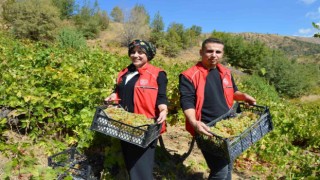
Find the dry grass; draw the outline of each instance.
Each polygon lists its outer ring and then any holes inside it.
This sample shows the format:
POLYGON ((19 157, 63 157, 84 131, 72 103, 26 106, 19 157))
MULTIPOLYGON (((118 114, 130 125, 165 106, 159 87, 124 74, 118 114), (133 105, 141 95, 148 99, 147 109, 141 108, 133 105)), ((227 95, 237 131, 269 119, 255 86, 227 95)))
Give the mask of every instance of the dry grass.
POLYGON ((120 41, 119 41, 122 30, 122 25, 121 23, 111 22, 108 29, 104 31, 101 32, 98 38, 90 40, 87 40, 87 45, 90 47, 96 48, 100 48, 104 50, 113 54, 123 55, 127 55, 127 48, 120 45, 120 41))
MULTIPOLYGON (((100 48, 104 50, 113 54, 123 55, 127 55, 127 47, 125 47, 121 46, 120 41, 120 36, 122 32, 123 27, 121 23, 111 22, 108 29, 104 31, 101 32, 98 38, 90 40, 87 40, 87 44, 89 47, 96 48, 100 48)), ((189 61, 198 61, 199 59, 199 52, 200 44, 199 47, 194 47, 180 52, 176 58, 171 58, 164 56, 161 49, 157 49, 157 53, 156 58, 161 59, 169 63, 174 61, 176 62, 178 61, 183 63, 189 61)))
POLYGON ((307 95, 309 96, 304 96, 299 99, 303 102, 312 102, 320 100, 320 95, 307 95))

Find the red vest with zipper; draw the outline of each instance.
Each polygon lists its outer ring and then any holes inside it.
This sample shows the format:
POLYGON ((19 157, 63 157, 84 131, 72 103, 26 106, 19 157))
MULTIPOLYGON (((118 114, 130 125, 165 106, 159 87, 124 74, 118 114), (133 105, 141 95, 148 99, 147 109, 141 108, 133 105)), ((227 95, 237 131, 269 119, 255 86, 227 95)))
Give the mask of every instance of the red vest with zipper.
MULTIPOLYGON (((201 112, 204 100, 204 95, 206 80, 206 78, 209 72, 209 69, 205 68, 200 61, 196 65, 181 73, 194 85, 196 92, 196 105, 195 110, 196 116, 196 120, 199 121, 201 120, 201 112)), ((226 68, 220 64, 217 64, 217 68, 219 72, 222 85, 225 99, 229 108, 231 108, 233 104, 233 100, 234 90, 232 85, 231 74, 230 70, 226 68)), ((186 130, 190 132, 192 134, 190 135, 195 135, 195 131, 187 119, 186 121, 186 130)))
MULTIPOLYGON (((164 71, 163 70, 148 63, 147 63, 142 67, 137 69, 137 72, 138 70, 140 76, 135 84, 133 97, 134 105, 134 113, 140 114, 144 114, 147 118, 154 118, 159 116, 159 110, 156 106, 157 97, 158 93, 158 85, 157 80, 159 73, 159 72, 164 71)), ((127 73, 128 69, 129 68, 126 68, 119 72, 117 80, 117 84, 121 83, 123 79, 123 76, 127 73)), ((165 123, 164 122, 161 131, 162 134, 166 129, 165 123)), ((117 97, 119 97, 118 95, 117 93, 117 97)))

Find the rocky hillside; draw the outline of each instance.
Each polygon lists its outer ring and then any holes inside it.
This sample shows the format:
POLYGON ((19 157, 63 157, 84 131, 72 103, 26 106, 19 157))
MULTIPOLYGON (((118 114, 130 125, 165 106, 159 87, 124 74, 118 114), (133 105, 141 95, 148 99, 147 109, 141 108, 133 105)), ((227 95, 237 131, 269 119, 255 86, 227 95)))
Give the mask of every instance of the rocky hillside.
POLYGON ((319 63, 320 59, 320 38, 308 37, 286 36, 281 36, 273 34, 269 34, 247 33, 239 33, 241 34, 236 34, 242 36, 244 39, 249 40, 259 40, 265 43, 269 47, 277 49, 282 50, 290 57, 295 57, 299 59, 305 59, 308 57, 313 58, 313 60, 311 60, 319 63))
MULTIPOLYGON (((245 33, 234 34, 241 36, 246 40, 250 41, 254 40, 258 40, 264 42, 268 47, 284 51, 289 57, 296 58, 302 62, 316 63, 320 63, 320 38, 307 37, 287 36, 282 36, 274 34, 245 33)), ((101 32, 99 39, 89 40, 88 42, 89 46, 99 46, 106 50, 117 54, 121 54, 126 55, 127 51, 126 47, 121 47, 117 40, 119 40, 119 37, 122 25, 118 23, 111 23, 109 27, 106 31, 101 32)), ((198 51, 201 44, 199 41, 199 47, 194 47, 184 52, 180 53, 176 60, 182 60, 180 61, 191 60, 197 60, 199 57, 198 51)), ((158 51, 158 56, 165 59, 167 59, 161 55, 161 48, 158 51)), ((208 37, 211 34, 205 34, 204 36, 208 37)))

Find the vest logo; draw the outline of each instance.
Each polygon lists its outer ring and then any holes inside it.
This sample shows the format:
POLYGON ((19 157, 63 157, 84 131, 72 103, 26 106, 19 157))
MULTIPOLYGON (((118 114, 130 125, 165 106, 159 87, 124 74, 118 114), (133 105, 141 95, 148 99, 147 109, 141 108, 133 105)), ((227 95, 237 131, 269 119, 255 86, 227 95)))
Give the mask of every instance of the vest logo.
POLYGON ((223 80, 223 84, 227 86, 228 84, 229 86, 229 81, 225 78, 223 80))
POLYGON ((148 79, 141 79, 140 81, 140 85, 147 85, 149 83, 148 79))

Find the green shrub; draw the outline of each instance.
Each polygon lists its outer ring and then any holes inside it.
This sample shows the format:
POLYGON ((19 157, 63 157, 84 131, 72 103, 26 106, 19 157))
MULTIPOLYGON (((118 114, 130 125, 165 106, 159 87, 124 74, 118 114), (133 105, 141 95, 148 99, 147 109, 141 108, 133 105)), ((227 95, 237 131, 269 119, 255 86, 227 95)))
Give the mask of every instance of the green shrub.
POLYGON ((58 42, 62 48, 69 48, 80 49, 86 47, 86 40, 82 34, 82 33, 74 29, 70 28, 63 28, 60 32, 57 39, 58 41, 58 42))
POLYGON ((59 10, 53 5, 52 5, 51 1, 43 0, 24 0, 20 1, 8 0, 3 6, 3 17, 6 22, 12 29, 14 35, 20 38, 27 38, 35 40, 50 40, 54 39, 55 33, 57 28, 60 21, 59 14, 59 10))
POLYGON ((179 53, 182 49, 182 48, 178 46, 178 44, 171 42, 173 43, 168 43, 164 45, 164 54, 169 57, 177 57, 179 53))
POLYGON ((261 70, 264 72, 260 74, 274 85, 276 89, 281 95, 291 97, 289 98, 298 97, 309 93, 311 88, 317 86, 317 80, 319 76, 319 71, 316 69, 319 67, 308 65, 300 64, 294 61, 291 61, 280 55, 274 55, 276 56, 266 57, 261 64, 261 70))
POLYGON ((263 78, 258 76, 259 75, 253 75, 249 76, 241 76, 240 81, 237 85, 239 90, 247 93, 254 97, 257 101, 258 104, 265 105, 269 103, 270 101, 273 102, 278 102, 280 99, 276 90, 273 86, 269 85, 267 81, 263 78))

